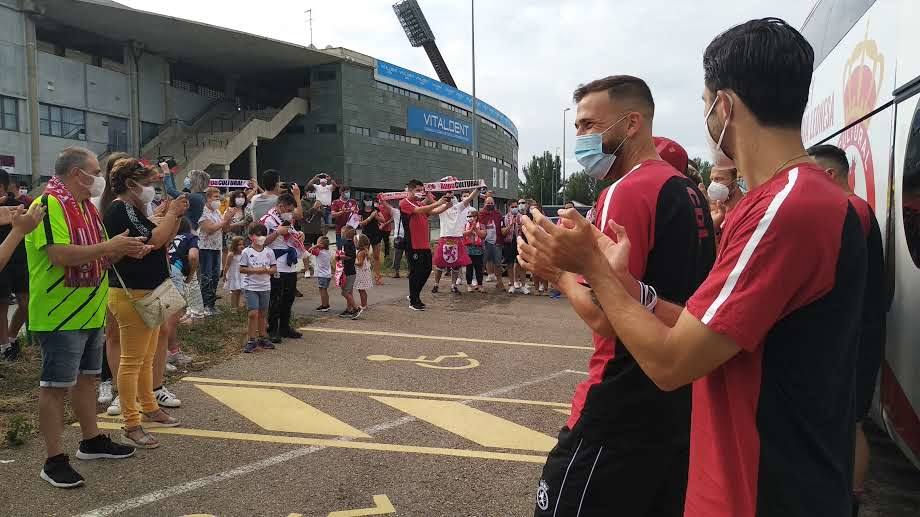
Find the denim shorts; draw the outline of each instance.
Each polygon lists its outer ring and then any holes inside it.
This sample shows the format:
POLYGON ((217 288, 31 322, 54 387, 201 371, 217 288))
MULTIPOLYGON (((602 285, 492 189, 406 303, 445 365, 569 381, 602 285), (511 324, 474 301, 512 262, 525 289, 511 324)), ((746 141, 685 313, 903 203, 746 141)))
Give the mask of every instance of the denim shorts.
POLYGON ((262 310, 267 311, 269 307, 270 295, 270 291, 258 291, 244 290, 247 307, 248 310, 262 310))
POLYGON ((42 355, 42 369, 39 387, 56 388, 69 388, 76 384, 78 374, 87 375, 97 375, 101 373, 102 367, 104 332, 103 327, 98 329, 53 331, 31 331, 32 334, 39 343, 42 355))
POLYGON ((318 288, 323 289, 328 289, 331 283, 331 278, 316 277, 318 288))
POLYGON ((502 250, 501 246, 494 244, 486 242, 484 245, 484 260, 486 264, 491 264, 502 265, 502 250))

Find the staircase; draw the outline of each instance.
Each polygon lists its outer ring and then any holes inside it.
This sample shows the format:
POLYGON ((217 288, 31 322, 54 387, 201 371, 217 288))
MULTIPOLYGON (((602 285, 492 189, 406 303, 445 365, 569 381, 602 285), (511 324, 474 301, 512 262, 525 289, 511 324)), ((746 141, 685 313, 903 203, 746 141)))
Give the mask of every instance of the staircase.
POLYGON ((308 102, 301 98, 292 98, 282 109, 246 110, 239 111, 231 103, 221 103, 212 107, 191 126, 185 127, 171 124, 141 150, 142 157, 153 160, 160 156, 169 155, 174 157, 181 171, 204 170, 213 165, 228 165, 245 151, 256 139, 274 139, 296 116, 308 114, 308 102))

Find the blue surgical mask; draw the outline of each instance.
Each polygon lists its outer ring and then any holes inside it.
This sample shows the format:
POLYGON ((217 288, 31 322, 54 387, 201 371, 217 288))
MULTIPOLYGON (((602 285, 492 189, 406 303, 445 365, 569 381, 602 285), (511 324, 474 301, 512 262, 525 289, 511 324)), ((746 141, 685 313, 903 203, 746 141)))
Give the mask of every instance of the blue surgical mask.
POLYGON ((350 196, 350 192, 345 192, 342 194, 342 198, 345 200, 349 200, 351 195, 350 196))
POLYGON ((578 162, 584 167, 586 172, 592 177, 599 180, 606 176, 614 162, 620 149, 625 142, 625 138, 620 144, 610 155, 603 152, 603 135, 620 122, 628 117, 628 114, 623 116, 602 132, 576 136, 575 147, 575 156, 578 162))

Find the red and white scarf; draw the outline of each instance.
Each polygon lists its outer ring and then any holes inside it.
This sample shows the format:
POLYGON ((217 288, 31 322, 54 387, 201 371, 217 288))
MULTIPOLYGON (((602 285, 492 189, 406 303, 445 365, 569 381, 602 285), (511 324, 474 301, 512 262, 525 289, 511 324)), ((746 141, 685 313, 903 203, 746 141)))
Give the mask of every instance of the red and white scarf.
MULTIPOLYGON (((291 226, 289 233, 283 238, 283 242, 289 247, 297 250, 299 256, 303 256, 307 251, 303 242, 300 238, 303 233, 295 230, 291 226)), ((275 228, 280 227, 284 220, 276 208, 271 208, 260 220, 261 224, 266 224, 266 222, 271 220, 275 228)))
MULTIPOLYGON (((78 203, 70 191, 59 177, 55 176, 46 185, 44 193, 57 199, 62 207, 69 232, 71 244, 85 246, 99 244, 105 240, 102 220, 96 208, 88 198, 78 203)), ((109 261, 105 258, 101 258, 82 265, 65 267, 65 285, 72 288, 87 287, 95 287, 99 285, 105 272, 109 266, 109 261)))

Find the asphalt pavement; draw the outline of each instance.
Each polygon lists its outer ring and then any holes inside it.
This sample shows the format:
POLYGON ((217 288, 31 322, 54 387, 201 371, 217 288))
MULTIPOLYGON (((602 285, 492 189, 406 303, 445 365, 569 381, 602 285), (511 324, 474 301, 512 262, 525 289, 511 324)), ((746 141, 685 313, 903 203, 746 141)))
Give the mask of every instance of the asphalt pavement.
MULTIPOLYGON (((275 350, 240 355, 210 369, 185 376, 171 387, 184 404, 172 413, 183 421, 182 428, 150 430, 163 442, 159 449, 139 452, 129 460, 84 462, 70 457, 87 482, 83 488, 66 491, 53 488, 37 477, 44 455, 39 437, 20 449, 0 451, 0 516, 181 516, 352 517, 369 515, 511 517, 533 515, 534 496, 543 461, 566 417, 575 385, 585 378, 591 344, 590 335, 564 300, 492 292, 451 294, 444 279, 440 295, 424 294, 428 312, 408 310, 406 280, 387 279, 387 285, 370 291, 371 308, 357 321, 337 318, 345 304, 333 291, 333 313, 317 314, 318 297, 312 280, 299 281, 305 296, 296 300, 295 314, 315 316, 299 340, 287 340, 275 350)), ((877 452, 865 515, 894 517, 918 515, 917 475, 880 432, 871 435, 877 452)), ((100 425, 117 436, 121 420, 100 415, 100 425)), ((64 442, 72 450, 80 439, 77 428, 67 427, 64 442)))

